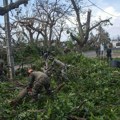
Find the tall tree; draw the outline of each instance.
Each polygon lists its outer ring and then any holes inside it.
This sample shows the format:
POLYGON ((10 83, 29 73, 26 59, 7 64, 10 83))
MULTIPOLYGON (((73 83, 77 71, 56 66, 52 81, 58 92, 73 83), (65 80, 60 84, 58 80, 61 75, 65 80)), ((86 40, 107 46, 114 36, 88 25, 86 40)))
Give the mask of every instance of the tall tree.
POLYGON ((27 29, 27 32, 29 29, 29 31, 31 30, 36 32, 40 34, 40 35, 43 39, 44 43, 46 46, 50 46, 52 44, 54 37, 55 39, 56 34, 59 36, 56 38, 60 40, 62 32, 63 32, 63 26, 64 26, 62 22, 64 17, 68 12, 69 7, 67 7, 58 0, 55 0, 51 2, 50 0, 44 0, 46 1, 38 0, 34 0, 37 2, 33 2, 36 4, 33 4, 33 12, 32 16, 27 17, 23 17, 18 21, 21 25, 27 29))
POLYGON ((86 22, 83 24, 82 25, 81 18, 81 6, 80 8, 79 3, 83 0, 71 0, 71 3, 73 7, 74 12, 75 11, 78 29, 78 35, 77 36, 79 35, 79 37, 77 37, 75 36, 77 35, 73 35, 72 31, 70 34, 72 39, 76 41, 77 42, 79 46, 79 48, 80 52, 86 43, 87 43, 89 36, 90 31, 91 31, 95 28, 101 24, 105 22, 109 22, 110 18, 109 19, 101 20, 92 26, 91 25, 90 21, 91 23, 91 10, 88 10, 87 15, 86 22))

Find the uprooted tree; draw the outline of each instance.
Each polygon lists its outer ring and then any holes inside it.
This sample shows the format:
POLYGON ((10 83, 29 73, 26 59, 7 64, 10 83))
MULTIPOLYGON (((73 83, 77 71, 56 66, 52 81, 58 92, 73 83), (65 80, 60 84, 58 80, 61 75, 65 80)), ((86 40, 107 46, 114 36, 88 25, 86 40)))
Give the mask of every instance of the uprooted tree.
POLYGON ((76 41, 78 45, 80 51, 82 51, 82 49, 87 42, 89 37, 89 33, 95 28, 102 24, 103 23, 110 23, 111 25, 110 20, 111 18, 103 20, 101 20, 93 25, 92 27, 90 21, 91 23, 91 10, 88 10, 87 14, 87 18, 86 23, 82 24, 81 20, 81 16, 79 15, 81 15, 81 11, 80 7, 77 2, 78 1, 72 0, 71 1, 71 3, 73 7, 74 12, 75 11, 77 23, 78 27, 77 26, 78 30, 78 34, 76 35, 74 35, 71 31, 70 35, 72 39, 72 40, 76 41))
POLYGON ((26 5, 28 2, 28 0, 19 0, 13 3, 12 1, 8 6, 0 7, 0 15, 5 15, 3 14, 7 13, 13 9, 20 7, 18 6, 22 4, 26 5))

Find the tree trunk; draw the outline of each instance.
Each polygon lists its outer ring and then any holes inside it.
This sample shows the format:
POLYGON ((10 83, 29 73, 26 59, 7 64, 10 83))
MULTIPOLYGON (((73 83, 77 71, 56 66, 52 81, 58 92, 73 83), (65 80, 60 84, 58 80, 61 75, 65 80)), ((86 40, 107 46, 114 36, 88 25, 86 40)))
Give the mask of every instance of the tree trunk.
MULTIPOLYGON (((6 13, 4 16, 5 25, 5 29, 7 44, 7 57, 9 69, 10 79, 13 79, 14 75, 14 61, 12 52, 11 41, 10 27, 9 22, 9 13, 6 13)), ((6 6, 8 5, 8 1, 6 0, 3 1, 5 7, 6 6)))
POLYGON ((13 106, 14 106, 18 105, 27 94, 28 92, 27 93, 27 88, 25 88, 21 91, 20 92, 16 98, 17 99, 12 100, 10 104, 13 106))

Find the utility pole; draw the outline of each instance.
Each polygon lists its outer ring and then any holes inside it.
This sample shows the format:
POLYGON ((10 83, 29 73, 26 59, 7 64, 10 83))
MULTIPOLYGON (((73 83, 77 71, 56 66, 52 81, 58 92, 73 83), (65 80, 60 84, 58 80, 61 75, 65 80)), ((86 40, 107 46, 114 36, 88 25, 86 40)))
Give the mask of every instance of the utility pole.
MULTIPOLYGON (((10 80, 11 79, 13 79, 14 75, 14 64, 13 60, 14 62, 13 57, 11 46, 11 37, 10 30, 9 17, 9 13, 7 13, 4 15, 5 29, 6 39, 7 43, 6 41, 7 45, 7 58, 9 69, 10 80)), ((3 0, 4 7, 7 6, 8 6, 8 0, 3 0)))

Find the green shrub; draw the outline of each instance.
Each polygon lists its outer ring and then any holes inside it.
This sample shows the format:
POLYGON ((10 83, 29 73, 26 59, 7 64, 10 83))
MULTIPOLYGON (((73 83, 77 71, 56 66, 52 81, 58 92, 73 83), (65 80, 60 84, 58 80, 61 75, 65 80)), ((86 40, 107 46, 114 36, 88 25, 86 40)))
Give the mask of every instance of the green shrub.
MULTIPOLYGON (((119 100, 120 92, 120 88, 119 90, 120 82, 120 70, 116 68, 112 68, 108 66, 106 62, 101 60, 85 58, 84 56, 80 54, 71 53, 64 56, 56 56, 62 61, 71 65, 71 67, 69 67, 67 72, 69 80, 65 82, 64 86, 58 93, 54 93, 54 97, 47 96, 43 93, 41 93, 41 95, 38 101, 32 104, 24 100, 23 103, 14 110, 9 104, 9 101, 14 98, 18 94, 19 90, 20 89, 11 90, 10 92, 10 88, 17 88, 11 83, 7 83, 5 82, 0 84, 0 106, 2 110, 1 118, 15 120, 67 120, 70 115, 79 117, 80 118, 85 118, 88 120, 119 120, 120 116, 120 98, 119 100)), ((42 59, 35 61, 36 69, 40 70, 38 69, 43 65, 42 63, 42 59)), ((53 90, 56 86, 56 84, 54 84, 54 79, 52 79, 52 84, 53 90)))

